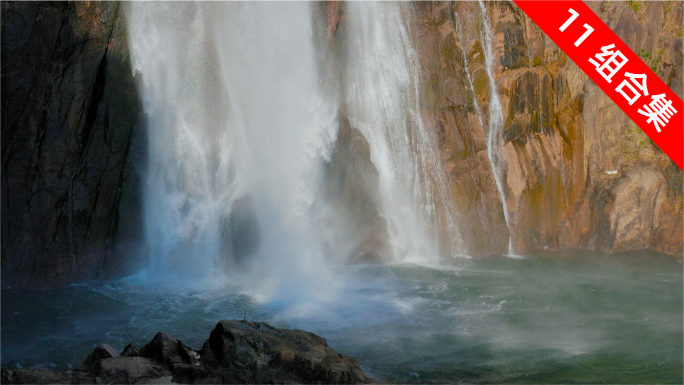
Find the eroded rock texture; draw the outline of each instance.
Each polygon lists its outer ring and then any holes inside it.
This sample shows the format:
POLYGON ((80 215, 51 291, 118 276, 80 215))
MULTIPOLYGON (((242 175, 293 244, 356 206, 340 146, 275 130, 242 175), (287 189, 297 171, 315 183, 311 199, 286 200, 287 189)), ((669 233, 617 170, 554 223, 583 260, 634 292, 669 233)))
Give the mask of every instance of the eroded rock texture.
MULTIPOLYGON (((682 173, 616 105, 511 2, 484 2, 492 34, 493 74, 504 117, 503 187, 511 224, 513 246, 517 253, 529 253, 544 249, 590 248, 610 252, 648 248, 682 257, 682 173)), ((424 118, 439 134, 441 158, 453 191, 453 202, 467 226, 463 226, 468 250, 475 256, 506 252, 508 232, 487 153, 486 139, 489 123, 490 88, 484 58, 485 41, 482 11, 478 2, 421 2, 416 4, 410 17, 414 44, 421 60, 424 118)), ((588 5, 682 98, 682 2, 609 2, 588 2, 588 5)))
POLYGON ((130 162, 144 150, 138 119, 141 110, 127 52, 122 3, 56 3, 2 2, 2 280, 4 286, 47 286, 94 278, 121 268, 125 265, 124 257, 133 254, 126 247, 133 244, 140 231, 139 198, 139 163, 130 162))

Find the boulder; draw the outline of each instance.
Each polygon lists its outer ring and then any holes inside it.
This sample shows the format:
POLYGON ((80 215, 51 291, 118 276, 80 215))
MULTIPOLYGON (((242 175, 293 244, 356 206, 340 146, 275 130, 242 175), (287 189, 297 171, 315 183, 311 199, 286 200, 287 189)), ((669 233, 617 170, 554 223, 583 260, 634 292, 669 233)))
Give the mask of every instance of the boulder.
POLYGON ((52 371, 46 368, 39 368, 41 369, 29 370, 24 369, 14 370, 10 370, 2 369, 1 379, 3 384, 44 384, 65 383, 69 383, 69 377, 64 373, 60 373, 52 371))
POLYGON ((233 320, 219 322, 210 335, 201 352, 204 363, 211 368, 239 368, 238 373, 242 372, 245 378, 251 373, 256 383, 288 382, 293 381, 307 383, 368 383, 373 380, 363 373, 358 363, 354 358, 338 353, 327 345, 324 339, 312 333, 300 330, 277 329, 265 323, 233 320))
POLYGON ((200 365, 199 354, 191 349, 181 341, 174 339, 163 333, 157 333, 151 341, 141 348, 139 353, 141 357, 150 358, 162 364, 170 370, 174 375, 186 381, 192 381, 198 378, 203 378, 206 374, 206 370, 200 365))
POLYGON ((139 351, 133 344, 129 343, 124 349, 121 353, 120 355, 126 357, 130 357, 139 356, 139 351))
POLYGON ((311 383, 377 383, 375 379, 365 375, 354 358, 338 353, 327 345, 324 339, 312 333, 300 330, 277 329, 265 323, 231 320, 218 322, 200 352, 193 350, 182 342, 162 333, 157 333, 151 341, 138 351, 132 344, 128 344, 120 356, 110 345, 100 345, 89 355, 85 366, 77 370, 62 372, 53 371, 45 368, 12 370, 2 369, 1 378, 3 384, 81 384, 104 383, 311 383))
POLYGON ((93 370, 93 374, 98 377, 105 383, 138 383, 147 380, 152 380, 161 378, 171 376, 169 370, 160 363, 152 359, 143 357, 122 357, 121 356, 101 360, 94 364, 93 370))
POLYGON ((156 334, 154 338, 140 349, 139 354, 142 357, 153 359, 158 362, 166 364, 174 361, 181 360, 178 351, 178 341, 161 332, 156 334))
POLYGON ((91 352, 84 362, 84 366, 88 366, 93 363, 100 360, 119 356, 119 353, 111 346, 107 344, 100 344, 91 352))

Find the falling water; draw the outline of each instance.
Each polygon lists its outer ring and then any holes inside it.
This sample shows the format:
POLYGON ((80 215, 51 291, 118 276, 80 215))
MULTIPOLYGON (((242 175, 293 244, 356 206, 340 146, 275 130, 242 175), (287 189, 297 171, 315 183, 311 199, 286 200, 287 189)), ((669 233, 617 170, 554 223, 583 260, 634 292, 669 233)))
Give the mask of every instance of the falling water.
POLYGON ((318 286, 334 286, 323 261, 315 219, 310 212, 317 195, 322 160, 328 157, 336 129, 336 111, 319 96, 316 62, 313 49, 309 3, 133 3, 128 16, 129 38, 135 70, 141 74, 144 107, 148 118, 150 151, 145 201, 146 236, 150 265, 141 275, 148 280, 166 280, 170 276, 194 282, 220 281, 228 270, 231 282, 241 279, 258 298, 277 299, 311 293, 325 293, 318 286))
MULTIPOLYGON (((510 233, 512 228, 511 226, 507 204, 503 188, 502 173, 504 160, 501 152, 503 144, 503 139, 504 119, 495 81, 492 72, 493 63, 492 42, 492 38, 489 20, 486 14, 486 10, 482 0, 478 0, 481 12, 483 25, 484 47, 483 49, 485 58, 486 70, 489 81, 490 90, 489 119, 489 132, 487 136, 487 145, 488 155, 491 165, 496 185, 502 202, 505 221, 510 233)), ((509 256, 515 256, 513 249, 511 236, 509 234, 508 251, 509 256)))
MULTIPOLYGON (((180 281, 240 284, 256 297, 266 300, 287 301, 303 297, 327 300, 334 296, 335 279, 327 242, 331 217, 324 209, 324 163, 329 160, 337 130, 337 101, 322 96, 309 3, 245 3, 132 3, 128 13, 129 36, 134 68, 140 73, 144 107, 148 118, 150 150, 144 207, 149 266, 137 276, 143 281, 158 282, 180 281)), ((347 91, 341 107, 370 142, 372 161, 379 171, 383 215, 387 218, 391 244, 397 260, 430 264, 438 260, 437 226, 440 222, 454 241, 448 253, 461 254, 460 232, 450 204, 448 186, 419 111, 417 60, 397 4, 348 4, 350 64, 342 88, 347 91)))
POLYGON ((402 5, 394 3, 348 2, 347 6, 348 28, 348 44, 344 107, 353 125, 359 128, 369 141, 371 148, 371 158, 380 175, 380 193, 382 197, 384 213, 388 221, 390 241, 397 257, 404 261, 428 262, 437 260, 439 247, 437 237, 438 203, 444 204, 445 223, 450 237, 453 243, 447 253, 451 256, 463 253, 461 235, 450 204, 449 191, 437 154, 420 115, 418 60, 402 18, 402 5))

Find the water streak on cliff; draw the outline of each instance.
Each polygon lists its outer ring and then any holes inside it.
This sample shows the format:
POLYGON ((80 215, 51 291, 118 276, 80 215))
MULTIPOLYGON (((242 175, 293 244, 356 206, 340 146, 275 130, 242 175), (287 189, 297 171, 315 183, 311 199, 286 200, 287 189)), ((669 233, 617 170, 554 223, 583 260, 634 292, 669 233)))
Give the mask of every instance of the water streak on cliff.
POLYGON ((466 53, 465 41, 463 27, 458 12, 454 12, 455 29, 458 35, 461 46, 461 51, 464 64, 463 66, 465 71, 468 82, 473 94, 473 102, 474 106, 480 126, 484 128, 484 124, 482 118, 482 113, 475 92, 475 88, 473 83, 468 60, 466 53))
MULTIPOLYGON (((498 191, 501 198, 506 224, 510 232, 512 228, 506 199, 503 187, 503 169, 505 161, 501 152, 504 144, 503 140, 504 118, 495 80, 493 76, 493 65, 492 38, 489 20, 486 14, 486 9, 482 0, 478 0, 481 12, 483 26, 482 27, 482 33, 484 41, 483 50, 485 58, 486 70, 490 88, 489 95, 489 131, 487 135, 487 145, 488 157, 491 164, 493 173, 498 191)), ((509 256, 515 256, 512 243, 512 239, 509 234, 508 251, 509 256)))

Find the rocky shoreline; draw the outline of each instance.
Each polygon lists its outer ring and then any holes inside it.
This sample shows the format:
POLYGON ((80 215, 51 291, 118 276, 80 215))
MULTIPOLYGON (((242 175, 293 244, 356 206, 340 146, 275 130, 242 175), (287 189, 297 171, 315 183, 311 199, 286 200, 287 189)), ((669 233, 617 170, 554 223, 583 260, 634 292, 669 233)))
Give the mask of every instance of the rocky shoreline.
POLYGON ((9 370, 2 368, 1 384, 27 384, 146 383, 150 384, 175 383, 289 383, 360 384, 377 383, 378 381, 364 374, 356 359, 337 352, 328 346, 326 340, 312 333, 301 330, 279 329, 261 322, 222 320, 214 328, 200 350, 193 350, 182 342, 160 332, 149 342, 139 349, 129 343, 120 353, 108 344, 98 345, 79 368, 62 372, 53 371, 45 368, 9 370))

